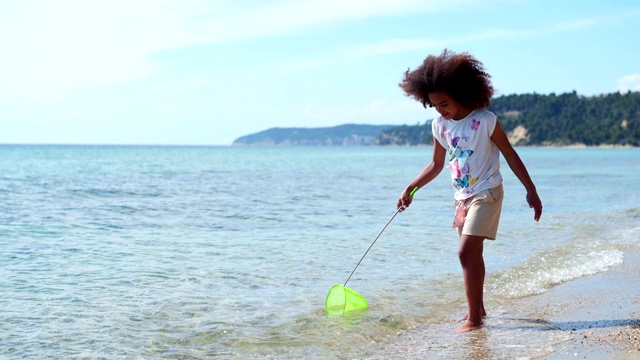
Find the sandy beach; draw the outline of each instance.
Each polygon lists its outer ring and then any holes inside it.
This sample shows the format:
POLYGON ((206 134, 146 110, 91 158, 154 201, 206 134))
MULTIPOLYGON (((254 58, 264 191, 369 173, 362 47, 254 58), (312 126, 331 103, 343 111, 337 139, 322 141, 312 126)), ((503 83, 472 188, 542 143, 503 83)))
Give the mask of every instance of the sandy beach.
POLYGON ((462 334, 454 334, 455 322, 444 322, 437 325, 421 326, 401 335, 394 341, 376 349, 370 359, 419 359, 442 358, 469 359, 596 359, 623 360, 640 359, 640 250, 626 250, 623 264, 599 273, 554 286, 541 294, 521 299, 506 301, 502 304, 488 303, 489 316, 484 329, 462 334))
POLYGON ((545 293, 525 301, 533 308, 545 311, 542 320, 547 321, 561 332, 568 333, 568 341, 553 348, 554 352, 544 359, 640 359, 640 251, 626 251, 623 264, 601 273, 556 286, 545 293))

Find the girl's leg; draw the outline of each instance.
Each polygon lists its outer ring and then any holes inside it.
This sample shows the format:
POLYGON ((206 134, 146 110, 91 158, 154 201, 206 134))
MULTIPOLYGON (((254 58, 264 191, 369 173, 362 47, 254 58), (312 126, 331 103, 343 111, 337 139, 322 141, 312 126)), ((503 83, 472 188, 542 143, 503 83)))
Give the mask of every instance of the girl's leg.
POLYGON ((473 330, 481 327, 483 323, 482 319, 484 315, 483 293, 484 277, 485 273, 483 255, 483 242, 485 238, 481 236, 462 235, 460 239, 459 259, 462 266, 468 307, 468 315, 464 324, 455 331, 460 332, 473 330))
MULTIPOLYGON (((485 276, 485 265, 484 260, 482 255, 483 251, 483 249, 484 248, 480 249, 481 257, 480 255, 481 268, 482 280, 482 284, 484 284, 485 276)), ((482 318, 486 317, 487 314, 484 306, 483 297, 482 298, 481 309, 480 313, 482 318)), ((468 320, 469 316, 469 315, 468 311, 463 317, 458 320, 459 321, 464 321, 468 320)), ((483 247, 483 245, 483 241, 481 246, 483 247)))
POLYGON ((481 241, 479 256, 481 265, 482 283, 482 288, 481 286, 482 291, 481 298, 481 316, 482 318, 486 317, 487 314, 484 305, 483 297, 484 299, 483 293, 485 278, 485 265, 483 255, 483 247, 484 241, 481 241))

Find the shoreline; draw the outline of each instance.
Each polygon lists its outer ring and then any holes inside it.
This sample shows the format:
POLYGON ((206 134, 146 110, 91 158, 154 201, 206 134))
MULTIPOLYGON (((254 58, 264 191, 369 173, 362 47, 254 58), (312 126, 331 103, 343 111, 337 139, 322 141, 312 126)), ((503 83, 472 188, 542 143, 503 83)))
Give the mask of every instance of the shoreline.
POLYGON ((569 144, 565 145, 555 144, 526 145, 512 145, 515 147, 521 147, 544 148, 550 148, 573 149, 633 149, 640 148, 632 145, 610 144, 588 145, 581 143, 577 143, 575 144, 569 144))
POLYGON ((637 284, 640 277, 640 248, 625 248, 623 263, 604 271, 550 287, 543 293, 523 298, 497 302, 491 300, 487 302, 488 317, 482 329, 460 334, 452 332, 458 324, 452 320, 437 324, 423 324, 384 344, 376 344, 366 359, 399 359, 435 358, 486 359, 535 359, 554 360, 577 359, 628 360, 640 358, 640 288, 637 284))
POLYGON ((533 307, 544 308, 549 311, 545 318, 553 322, 559 331, 568 332, 570 339, 554 349, 553 353, 543 359, 556 360, 573 358, 623 360, 640 358, 640 289, 637 285, 640 278, 640 249, 626 249, 623 264, 612 268, 607 271, 558 285, 530 301, 533 307))

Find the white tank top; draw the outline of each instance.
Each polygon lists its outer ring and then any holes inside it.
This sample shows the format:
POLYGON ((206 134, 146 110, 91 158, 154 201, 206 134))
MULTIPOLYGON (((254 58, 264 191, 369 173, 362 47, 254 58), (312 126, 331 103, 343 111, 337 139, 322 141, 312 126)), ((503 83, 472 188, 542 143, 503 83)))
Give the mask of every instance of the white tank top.
POLYGON ((463 119, 457 120, 447 120, 440 116, 434 119, 432 123, 432 130, 434 138, 447 150, 446 160, 451 173, 452 186, 456 190, 454 196, 455 200, 462 200, 471 197, 483 190, 492 188, 502 183, 502 177, 500 171, 499 150, 491 138, 497 122, 497 116, 490 111, 485 109, 476 109, 463 119))

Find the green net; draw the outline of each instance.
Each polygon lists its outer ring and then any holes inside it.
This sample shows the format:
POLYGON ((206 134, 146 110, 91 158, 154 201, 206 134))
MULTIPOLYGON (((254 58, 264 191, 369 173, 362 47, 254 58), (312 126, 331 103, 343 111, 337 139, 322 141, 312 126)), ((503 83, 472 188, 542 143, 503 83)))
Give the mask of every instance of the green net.
POLYGON ((352 289, 345 287, 342 285, 337 284, 332 287, 327 295, 325 306, 327 312, 331 315, 340 315, 350 311, 367 309, 368 305, 365 298, 357 292, 352 289))
MULTIPOLYGON (((393 215, 387 222, 378 234, 351 273, 343 285, 336 284, 332 287, 327 295, 325 306, 326 311, 331 315, 338 315, 357 310, 363 310, 369 308, 366 300, 362 295, 351 289, 346 287, 346 285, 366 255, 387 227, 400 211, 401 212, 407 207, 403 206, 402 207, 398 207, 393 215)), ((417 185, 411 192, 409 197, 412 197, 418 189, 417 185)))

